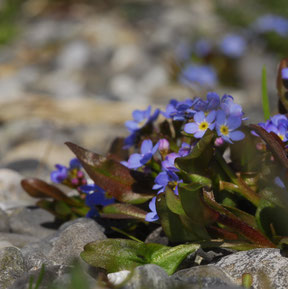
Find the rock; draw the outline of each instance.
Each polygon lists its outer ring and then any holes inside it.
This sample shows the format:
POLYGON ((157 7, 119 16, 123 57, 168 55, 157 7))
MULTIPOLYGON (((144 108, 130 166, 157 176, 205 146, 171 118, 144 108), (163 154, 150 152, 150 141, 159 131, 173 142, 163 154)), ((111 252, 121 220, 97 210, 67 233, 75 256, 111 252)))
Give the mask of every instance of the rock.
POLYGON ((8 247, 0 250, 0 288, 2 289, 6 289, 10 287, 15 281, 16 280, 22 276, 27 270, 23 256, 20 250, 14 247, 8 247))
POLYGON ((40 208, 26 208, 18 209, 10 216, 9 221, 10 227, 13 233, 17 233, 24 234, 37 237, 39 238, 43 238, 55 232, 55 229, 48 229, 54 222, 54 216, 48 212, 40 208))
POLYGON ((27 245, 28 244, 35 242, 39 240, 40 239, 34 236, 22 234, 12 233, 0 233, 0 241, 3 242, 8 242, 12 244, 12 246, 14 246, 20 248, 21 248, 27 245))
POLYGON ((63 225, 55 235, 50 238, 50 244, 52 244, 52 248, 47 257, 56 264, 62 264, 69 265, 75 258, 78 259, 80 254, 87 243, 98 240, 105 239, 106 237, 103 232, 103 228, 94 221, 94 220, 86 218, 80 218, 67 224, 67 223, 63 225))
POLYGON ((281 256, 279 249, 269 248, 262 248, 260 249, 256 249, 245 251, 238 252, 222 258, 219 262, 215 263, 215 265, 225 271, 237 284, 241 284, 241 278, 244 273, 250 273, 253 278, 253 289, 272 288, 288 288, 288 258, 281 256))
MULTIPOLYGON (((38 289, 46 289, 51 288, 50 286, 52 285, 53 281, 57 280, 58 278, 69 271, 69 268, 65 266, 58 266, 54 265, 56 266, 49 266, 45 267, 44 271, 43 278, 38 289)), ((33 285, 34 287, 39 277, 39 275, 41 271, 41 269, 39 269, 32 272, 27 273, 16 281, 9 289, 27 289, 29 285, 30 278, 33 277, 34 281, 33 285)))
POLYGON ((165 271, 160 267, 156 265, 152 264, 148 264, 146 265, 137 267, 134 271, 132 276, 129 280, 121 289, 136 289, 140 288, 159 289, 164 289, 171 288, 171 283, 169 277, 165 271))
POLYGON ((12 170, 6 169, 0 169, 0 208, 4 209, 6 207, 4 203, 15 202, 19 202, 22 204, 21 200, 25 202, 22 203, 29 204, 33 204, 35 203, 35 199, 31 198, 22 188, 20 184, 20 183, 23 178, 23 176, 16 172, 12 170))
POLYGON ((157 243, 165 245, 168 245, 169 240, 168 239, 165 235, 165 234, 161 226, 160 226, 149 234, 145 240, 145 243, 157 243))
POLYGON ((89 43, 87 43, 83 41, 78 40, 74 40, 74 41, 68 43, 64 46, 62 50, 58 56, 58 60, 57 60, 59 68, 65 70, 69 71, 74 70, 79 70, 84 68, 88 62, 89 61, 90 53, 90 48, 89 43))
POLYGON ((0 210, 0 235, 1 237, 1 232, 9 232, 10 228, 9 224, 9 220, 8 216, 5 211, 4 212, 1 208, 0 210))
POLYGON ((53 262, 49 261, 47 257, 38 249, 36 249, 32 250, 30 246, 28 250, 27 247, 21 250, 21 251, 25 259, 25 263, 28 271, 32 271, 39 270, 42 266, 44 263, 45 267, 54 265, 53 262))
POLYGON ((181 286, 184 286, 184 288, 198 289, 205 288, 219 288, 217 287, 226 288, 234 288, 235 284, 233 284, 232 279, 221 269, 214 266, 209 266, 203 265, 205 266, 198 266, 187 269, 180 270, 170 277, 174 285, 174 286, 182 288, 181 286))

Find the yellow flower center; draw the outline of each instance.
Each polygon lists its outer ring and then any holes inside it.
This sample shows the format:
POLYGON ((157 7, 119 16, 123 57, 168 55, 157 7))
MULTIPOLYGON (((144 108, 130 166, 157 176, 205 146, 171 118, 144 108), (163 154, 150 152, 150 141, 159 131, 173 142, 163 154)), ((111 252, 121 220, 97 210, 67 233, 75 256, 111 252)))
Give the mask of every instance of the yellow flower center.
POLYGON ((227 136, 229 133, 229 128, 225 125, 221 125, 220 130, 221 134, 225 136, 227 136))
POLYGON ((207 130, 208 126, 209 128, 209 123, 206 121, 204 121, 199 124, 199 129, 202 130, 207 130))
POLYGON ((278 134, 278 136, 283 142, 284 138, 284 135, 278 134))

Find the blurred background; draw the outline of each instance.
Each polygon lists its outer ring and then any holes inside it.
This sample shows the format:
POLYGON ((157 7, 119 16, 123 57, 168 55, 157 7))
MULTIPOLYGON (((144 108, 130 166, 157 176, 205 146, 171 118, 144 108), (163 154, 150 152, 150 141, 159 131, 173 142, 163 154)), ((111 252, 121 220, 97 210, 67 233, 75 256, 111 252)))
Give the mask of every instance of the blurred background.
MULTIPOLYGON (((225 93, 231 94, 243 107, 250 122, 263 121, 261 99, 261 70, 266 65, 269 94, 272 112, 276 112, 277 94, 275 85, 277 66, 280 59, 287 56, 288 36, 288 0, 244 0, 240 1, 226 0, 211 1, 207 0, 156 0, 0 0, 0 164, 2 168, 9 168, 23 175, 49 178, 49 172, 55 163, 67 164, 72 155, 63 143, 68 140, 99 153, 105 153, 114 137, 127 135, 124 122, 130 119, 133 109, 144 109, 150 104, 164 108, 171 98, 181 100, 195 96, 205 97, 207 91, 215 90, 221 95, 225 93)), ((5 178, 0 176, 0 185, 5 178)))

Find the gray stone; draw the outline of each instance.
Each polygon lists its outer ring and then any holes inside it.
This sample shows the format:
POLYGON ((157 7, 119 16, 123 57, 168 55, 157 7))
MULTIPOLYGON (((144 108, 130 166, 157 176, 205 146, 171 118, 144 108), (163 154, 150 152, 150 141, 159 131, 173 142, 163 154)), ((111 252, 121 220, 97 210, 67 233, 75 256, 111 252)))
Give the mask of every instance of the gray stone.
POLYGON ((172 275, 171 280, 173 282, 174 286, 182 288, 181 286, 184 286, 184 288, 198 289, 205 288, 216 288, 220 287, 227 288, 231 288, 235 285, 230 277, 221 269, 214 266, 209 266, 203 265, 205 266, 198 266, 187 269, 181 270, 172 275))
POLYGON ((101 226, 97 224, 94 220, 86 218, 81 218, 73 221, 69 224, 64 224, 55 235, 51 236, 49 243, 53 246, 47 257, 56 264, 64 264, 69 265, 73 260, 78 258, 84 247, 87 243, 98 240, 105 239, 106 237, 101 226))
POLYGON ((165 235, 161 226, 150 233, 145 240, 145 243, 157 243, 165 245, 168 245, 169 240, 168 239, 165 235))
POLYGON ((288 258, 282 256, 279 249, 269 248, 260 248, 247 251, 238 252, 222 258, 219 262, 215 263, 215 265, 222 269, 231 276, 235 283, 241 284, 241 278, 244 273, 248 273, 252 275, 253 279, 253 289, 272 288, 288 288, 288 258))
POLYGON ((14 247, 8 247, 0 250, 0 288, 2 289, 6 289, 10 287, 15 281, 16 280, 22 276, 27 270, 23 256, 20 250, 14 247))
MULTIPOLYGON (((43 278, 38 289, 46 289, 51 288, 50 286, 52 285, 53 281, 57 280, 59 277, 68 272, 69 268, 65 266, 46 266, 44 270, 43 278)), ((15 282, 14 283, 9 289, 27 289, 29 285, 30 278, 32 277, 34 281, 33 286, 34 286, 38 279, 41 271, 41 269, 40 269, 24 274, 15 282)))
MULTIPOLYGON (((5 232, 9 232, 10 228, 9 224, 9 220, 8 216, 5 211, 4 212, 1 208, 0 211, 0 232, 5 232)), ((1 236, 1 233, 0 234, 1 236)))
POLYGON ((137 289, 141 288, 158 289, 164 289, 171 288, 171 283, 169 277, 165 271, 160 267, 156 265, 152 264, 148 264, 146 265, 137 267, 134 271, 132 276, 130 280, 120 289, 137 289))
POLYGON ((38 237, 43 238, 55 232, 55 229, 50 229, 43 227, 46 225, 51 225, 54 221, 54 216, 48 212, 40 208, 22 208, 14 211, 9 220, 10 227, 12 232, 24 234, 38 237))
POLYGON ((20 248, 21 248, 27 245, 28 244, 35 242, 39 240, 40 239, 34 236, 22 234, 12 233, 0 233, 0 241, 5 242, 5 241, 10 243, 14 246, 20 248))
POLYGON ((0 169, 0 208, 4 209, 2 205, 6 202, 13 201, 19 202, 19 200, 23 200, 26 201, 26 204, 30 204, 35 203, 35 199, 30 198, 28 195, 22 188, 20 184, 20 183, 23 178, 23 176, 15 171, 7 169, 0 169))

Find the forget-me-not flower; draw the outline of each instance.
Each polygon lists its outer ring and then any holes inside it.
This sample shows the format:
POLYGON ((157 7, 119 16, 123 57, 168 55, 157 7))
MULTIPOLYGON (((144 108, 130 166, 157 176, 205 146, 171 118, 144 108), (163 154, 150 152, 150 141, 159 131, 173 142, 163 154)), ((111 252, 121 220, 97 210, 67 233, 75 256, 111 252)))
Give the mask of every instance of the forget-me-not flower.
POLYGON ((158 141, 154 147, 152 141, 148 139, 149 140, 144 140, 141 145, 140 154, 138 153, 131 154, 127 162, 120 162, 124 165, 130 169, 136 169, 142 166, 147 163, 151 159, 158 149, 159 145, 159 143, 158 141))
POLYGON ((98 186, 94 184, 89 184, 91 185, 84 185, 79 188, 81 192, 86 194, 85 201, 85 203, 90 209, 86 216, 91 218, 99 215, 97 210, 96 207, 98 205, 105 206, 111 204, 115 202, 115 198, 106 198, 104 190, 98 186))
POLYGON ((146 221, 151 222, 156 221, 160 218, 159 217, 156 210, 156 197, 153 197, 149 204, 149 209, 150 207, 151 212, 147 213, 145 219, 146 221))
POLYGON ((216 123, 216 129, 217 133, 221 138, 227 142, 232 143, 232 141, 237 141, 241 140, 245 137, 244 133, 236 129, 240 127, 242 121, 241 117, 237 116, 231 116, 227 117, 224 111, 220 110, 217 112, 216 123))
POLYGON ((237 58, 243 55, 246 49, 247 44, 245 38, 238 34, 226 34, 228 35, 224 36, 222 40, 221 39, 220 48, 221 52, 227 56, 233 58, 237 58))
POLYGON ((193 134, 195 138, 202 138, 208 128, 212 131, 214 129, 215 125, 214 121, 216 116, 216 111, 210 111, 206 117, 205 113, 202 111, 199 112, 197 112, 194 116, 194 122, 187 123, 184 127, 184 131, 189 134, 193 134))

